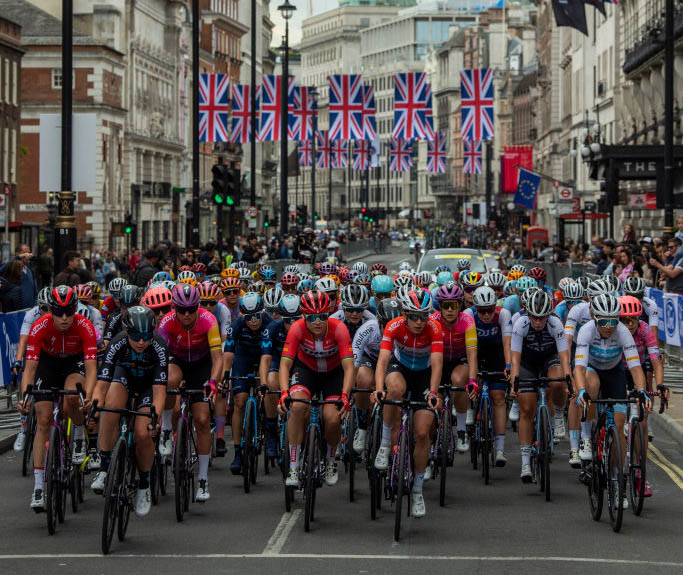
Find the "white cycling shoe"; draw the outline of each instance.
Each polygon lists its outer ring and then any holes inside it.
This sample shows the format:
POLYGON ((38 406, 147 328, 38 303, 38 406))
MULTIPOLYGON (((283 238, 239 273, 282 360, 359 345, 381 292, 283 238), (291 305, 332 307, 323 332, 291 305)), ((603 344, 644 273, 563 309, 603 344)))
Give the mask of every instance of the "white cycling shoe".
POLYGON ((464 431, 460 431, 457 433, 456 450, 461 453, 465 453, 469 451, 470 447, 469 439, 467 435, 464 431))
POLYGON ((521 468, 521 472, 520 477, 522 482, 525 483, 531 483, 533 478, 530 464, 523 464, 521 468))
POLYGON ((512 421, 518 421, 519 419, 520 414, 519 405, 518 401, 514 400, 511 407, 509 414, 509 420, 512 421))
POLYGON ((416 518, 420 518, 426 516, 426 509, 423 494, 421 493, 411 493, 411 515, 416 518))
POLYGON ((374 465, 376 469, 382 471, 388 469, 390 450, 391 452, 391 446, 380 446, 378 450, 375 458, 374 465))
POLYGON ((287 476, 285 482, 286 487, 290 487, 294 488, 299 489, 300 486, 298 469, 290 468, 287 476))
POLYGON ((162 434, 159 443, 159 454, 162 456, 170 456, 172 452, 172 435, 171 430, 162 430, 162 434))
POLYGON ((87 453, 86 444, 84 439, 75 439, 74 442, 74 447, 72 455, 72 462, 77 465, 81 464, 85 461, 87 453))
POLYGON ((198 502, 204 502, 210 500, 210 495, 208 485, 208 480, 204 479, 199 480, 199 485, 196 492, 195 499, 198 502))
POLYGON ((353 444, 353 449, 355 453, 360 455, 365 447, 365 443, 367 431, 359 428, 355 431, 354 435, 353 444))
POLYGON ((565 421, 563 416, 559 417, 559 418, 555 417, 553 421, 553 430, 554 440, 556 443, 565 438, 566 436, 566 430, 565 421))
POLYGON ((433 475, 433 470, 434 464, 431 460, 427 465, 425 469, 425 472, 423 480, 426 481, 431 480, 433 475))
POLYGON ((338 481, 339 477, 337 465, 336 461, 329 462, 328 460, 325 470, 324 478, 325 482, 328 486, 334 486, 338 481))
POLYGON ((45 502, 44 497, 44 489, 36 489, 33 493, 31 498, 30 507, 36 512, 40 512, 44 510, 44 506, 45 502))
POLYGON ((95 476, 94 480, 91 484, 91 489, 94 493, 98 494, 102 494, 104 491, 108 474, 107 471, 99 471, 95 476))
POLYGON ((569 460, 569 464, 571 467, 576 469, 581 468, 581 458, 579 455, 579 450, 577 449, 571 449, 570 452, 569 460))
POLYGON ((495 466, 498 467, 503 467, 506 465, 507 461, 503 451, 499 450, 497 450, 495 456, 495 466))
POLYGON ((150 512, 151 506, 151 490, 149 487, 145 489, 138 489, 135 499, 135 512, 136 516, 140 517, 144 517, 150 512))
POLYGON ((591 461, 593 456, 592 451, 591 441, 589 438, 581 439, 581 446, 579 452, 579 456, 582 461, 591 461))
POLYGON ((23 432, 19 432, 17 436, 13 445, 13 449, 15 452, 19 452, 23 451, 25 443, 26 436, 25 432, 21 431, 23 432))

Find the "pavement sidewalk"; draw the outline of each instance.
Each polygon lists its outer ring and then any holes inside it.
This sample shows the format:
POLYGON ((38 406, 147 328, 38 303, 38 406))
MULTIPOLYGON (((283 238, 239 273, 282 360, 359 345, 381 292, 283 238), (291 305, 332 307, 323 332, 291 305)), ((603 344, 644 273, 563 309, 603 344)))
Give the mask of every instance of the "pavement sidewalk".
POLYGON ((671 395, 667 411, 662 414, 658 414, 659 404, 659 398, 655 398, 655 403, 651 417, 657 426, 661 428, 667 433, 683 448, 683 389, 671 387, 671 395))

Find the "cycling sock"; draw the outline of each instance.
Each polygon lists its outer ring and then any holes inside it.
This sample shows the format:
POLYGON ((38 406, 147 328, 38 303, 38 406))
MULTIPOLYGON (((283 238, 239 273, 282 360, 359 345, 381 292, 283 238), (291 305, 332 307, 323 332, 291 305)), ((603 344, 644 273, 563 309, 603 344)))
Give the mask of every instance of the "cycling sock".
POLYGON ((418 472, 415 473, 414 480, 412 488, 412 493, 422 493, 425 473, 424 471, 420 473, 418 472))
POLYGON ((592 423, 587 421, 588 422, 581 422, 581 439, 589 439, 591 435, 591 429, 592 423))
POLYGON ((225 416, 215 416, 216 434, 216 438, 224 438, 224 433, 226 418, 225 416))
POLYGON ((21 428, 21 433, 25 433, 26 431, 27 416, 26 415, 22 415, 20 416, 21 428))
POLYGON ((266 418, 265 425, 265 429, 267 437, 277 437, 277 418, 266 418))
POLYGON ((572 429, 569 433, 570 433, 570 449, 574 450, 575 449, 579 449, 579 438, 580 432, 581 431, 572 429))
POLYGON ((466 412, 460 413, 462 412, 456 412, 456 427, 457 431, 465 431, 466 429, 466 419, 467 415, 466 412))
POLYGON ((391 447, 391 437, 393 426, 389 426, 383 423, 382 428, 382 435, 380 445, 382 447, 391 447))
POLYGON ((198 454, 198 479, 199 481, 208 479, 208 471, 210 455, 208 454, 198 454))
POLYGON ((89 433, 88 438, 88 446, 90 450, 97 450, 98 438, 98 433, 89 433))
POLYGON ((173 409, 164 409, 162 413, 162 430, 167 431, 172 431, 172 419, 173 409))
POLYGON ((330 461, 334 461, 336 453, 336 445, 327 444, 327 459, 330 461))
POLYGON ((368 411, 366 410, 357 410, 358 424, 358 428, 360 429, 367 430, 367 415, 368 411))
POLYGON ((73 433, 72 435, 74 440, 83 440, 85 436, 84 435, 84 427, 81 425, 74 425, 73 428, 73 433))
POLYGON ((107 471, 111 460, 112 452, 111 450, 107 451, 101 450, 100 453, 100 471, 107 471))
POLYGON ((290 444, 290 469, 299 469, 299 460, 301 448, 301 445, 296 445, 290 444))
POLYGON ((496 451, 499 451, 504 452, 505 436, 505 434, 499 434, 495 435, 495 447, 496 451))
POLYGON ((141 471, 140 469, 139 474, 139 480, 138 485, 139 489, 145 489, 149 488, 150 484, 150 471, 141 471))
POLYGON ((44 467, 34 467, 34 490, 42 490, 44 486, 44 467))
POLYGON ((522 465, 530 465, 531 447, 530 445, 520 445, 520 449, 522 462, 522 465))

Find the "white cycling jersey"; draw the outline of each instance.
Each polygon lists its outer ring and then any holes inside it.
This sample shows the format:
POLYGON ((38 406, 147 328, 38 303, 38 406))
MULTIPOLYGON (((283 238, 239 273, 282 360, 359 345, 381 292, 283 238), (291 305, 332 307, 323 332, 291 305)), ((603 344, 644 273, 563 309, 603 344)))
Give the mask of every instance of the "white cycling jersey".
POLYGON ((537 331, 530 327, 530 317, 526 315, 519 318, 513 327, 511 342, 511 351, 516 352, 523 352, 533 361, 539 357, 551 355, 556 351, 557 353, 567 351, 568 347, 564 329, 561 321, 557 316, 551 315, 549 316, 545 326, 542 330, 537 331))
POLYGON ((213 313, 213 314, 216 319, 219 326, 219 333, 226 336, 231 323, 231 313, 228 307, 219 301, 213 313))
POLYGON ((619 364, 623 355, 629 369, 640 365, 640 361, 638 351, 632 335, 625 325, 619 323, 615 332, 608 338, 603 338, 600 334, 595 321, 591 321, 583 326, 579 331, 576 340, 577 347, 575 357, 575 365, 586 367, 590 366, 599 370, 610 370, 619 364))
POLYGON ((643 297, 641 302, 644 314, 648 317, 648 324, 651 328, 653 327, 657 328, 658 326, 659 316, 658 318, 659 311, 658 307, 655 301, 648 297, 643 297))
POLYGON ((29 335, 30 329, 34 322, 42 316, 39 306, 35 306, 26 312, 22 325, 20 329, 20 335, 29 335))
POLYGON ((364 354, 376 361, 378 357, 382 338, 382 332, 376 319, 365 322, 358 330, 353 339, 352 346, 354 354, 354 363, 355 367, 360 367, 362 358, 364 354))
POLYGON ((565 330, 567 337, 572 336, 575 342, 577 333, 583 326, 592 320, 589 302, 581 302, 573 307, 569 310, 565 324, 565 330))

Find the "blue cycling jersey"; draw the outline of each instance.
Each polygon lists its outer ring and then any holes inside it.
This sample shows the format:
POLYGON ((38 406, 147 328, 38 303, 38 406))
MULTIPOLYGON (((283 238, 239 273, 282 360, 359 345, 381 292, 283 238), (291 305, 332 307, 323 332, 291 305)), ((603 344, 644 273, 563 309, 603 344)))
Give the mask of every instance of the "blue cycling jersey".
POLYGON ((262 313, 262 319, 261 326, 258 330, 254 331, 250 329, 242 316, 236 319, 229 327, 224 346, 224 351, 234 353, 237 357, 247 359, 252 362, 258 362, 260 358, 263 333, 267 325, 271 323, 272 319, 268 314, 262 313))
POLYGON ((503 307, 510 312, 511 316, 519 312, 521 308, 519 298, 519 296, 515 294, 511 294, 505 298, 504 306, 503 307))
POLYGON ((555 306, 554 312, 561 320, 564 325, 566 321, 569 310, 567 304, 567 302, 563 300, 555 306))
POLYGON ((261 343, 261 355, 272 355, 271 369, 279 364, 282 352, 287 335, 284 325, 284 321, 280 319, 270 322, 263 331, 261 343))

